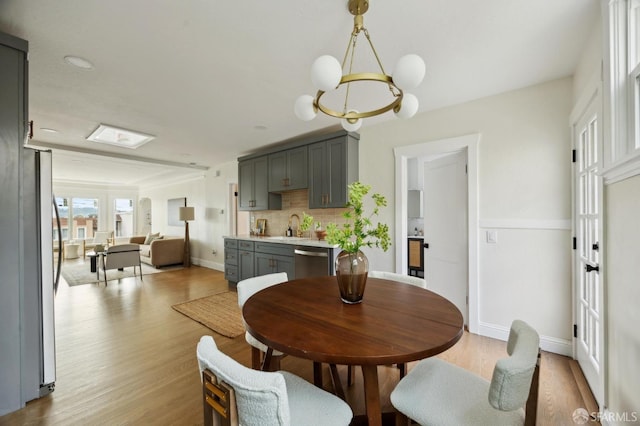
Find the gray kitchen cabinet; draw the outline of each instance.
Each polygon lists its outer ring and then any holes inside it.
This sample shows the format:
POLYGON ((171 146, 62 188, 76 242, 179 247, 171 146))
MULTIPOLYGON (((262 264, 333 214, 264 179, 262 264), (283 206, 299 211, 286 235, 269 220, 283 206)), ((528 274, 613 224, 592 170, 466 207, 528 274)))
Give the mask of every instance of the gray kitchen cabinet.
POLYGON ((248 241, 238 240, 238 272, 239 280, 242 280, 256 276, 254 272, 254 243, 248 241))
POLYGON ((293 246, 274 243, 266 243, 258 242, 255 246, 255 275, 259 276, 272 273, 283 272, 287 273, 289 279, 293 279, 295 275, 294 258, 293 246))
POLYGON ((308 183, 307 164, 308 160, 307 147, 303 146, 271 154, 268 157, 269 181, 269 192, 279 192, 307 188, 308 183))
POLYGON ((225 239, 224 244, 224 267, 225 279, 232 283, 236 283, 239 281, 238 264, 238 250, 237 245, 238 241, 231 239, 225 239))
POLYGON ((241 280, 255 276, 254 271, 254 242, 234 239, 232 238, 225 238, 224 243, 224 260, 225 278, 229 283, 234 285, 241 280))
POLYGON ((271 243, 267 243, 260 241, 249 241, 241 239, 225 238, 224 246, 225 250, 224 256, 225 260, 225 277, 232 286, 242 280, 253 277, 278 272, 286 272, 291 280, 294 278, 295 271, 294 264, 294 255, 293 246, 288 244, 271 243))
POLYGON ((239 210, 247 211, 260 210, 276 210, 281 209, 281 200, 279 195, 275 194, 270 194, 268 188, 268 156, 265 155, 257 158, 239 161, 238 176, 239 179, 238 184, 238 200, 239 210))
POLYGON ((309 208, 340 208, 345 206, 347 201, 347 185, 358 180, 358 140, 347 133, 346 135, 311 144, 308 148, 309 176, 309 208))

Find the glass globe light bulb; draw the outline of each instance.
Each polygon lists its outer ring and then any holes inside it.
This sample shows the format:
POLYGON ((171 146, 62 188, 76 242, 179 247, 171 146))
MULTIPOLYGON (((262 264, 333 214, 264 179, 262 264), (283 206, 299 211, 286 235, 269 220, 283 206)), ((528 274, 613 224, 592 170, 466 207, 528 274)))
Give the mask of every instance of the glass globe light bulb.
POLYGON ((317 114, 317 112, 314 106, 314 97, 310 95, 301 95, 296 99, 294 106, 294 112, 297 117, 301 120, 305 121, 309 121, 315 118, 317 114))
POLYGON ((416 113, 419 106, 419 102, 416 96, 412 94, 404 93, 403 98, 398 110, 394 110, 396 117, 403 119, 407 119, 413 117, 416 113))
POLYGON ((317 58, 314 62, 311 69, 311 79, 314 86, 320 90, 325 91, 331 91, 336 89, 339 84, 342 77, 342 69, 341 65, 335 57, 328 55, 324 55, 317 58))
POLYGON ((409 54, 400 58, 397 63, 394 71, 392 77, 394 84, 403 91, 407 90, 411 90, 417 87, 422 81, 424 79, 426 67, 424 61, 417 54, 409 54))
MULTIPOLYGON (((353 132, 357 131, 361 126, 362 124, 362 120, 363 119, 359 118, 353 122, 346 118, 341 120, 341 124, 343 128, 347 131, 353 132)), ((356 110, 350 110, 349 113, 358 113, 358 111, 356 110)))

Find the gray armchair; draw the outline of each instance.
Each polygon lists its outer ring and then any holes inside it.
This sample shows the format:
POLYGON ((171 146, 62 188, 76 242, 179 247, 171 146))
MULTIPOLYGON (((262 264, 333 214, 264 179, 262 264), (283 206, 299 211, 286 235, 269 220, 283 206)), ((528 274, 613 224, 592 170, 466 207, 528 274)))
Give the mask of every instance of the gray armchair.
POLYGON ((141 280, 142 280, 141 263, 140 256, 139 245, 135 244, 121 244, 119 245, 115 245, 108 248, 102 257, 102 263, 101 268, 104 274, 105 285, 107 285, 107 270, 117 269, 121 269, 125 267, 134 267, 134 276, 136 276, 135 271, 135 267, 138 266, 141 280))

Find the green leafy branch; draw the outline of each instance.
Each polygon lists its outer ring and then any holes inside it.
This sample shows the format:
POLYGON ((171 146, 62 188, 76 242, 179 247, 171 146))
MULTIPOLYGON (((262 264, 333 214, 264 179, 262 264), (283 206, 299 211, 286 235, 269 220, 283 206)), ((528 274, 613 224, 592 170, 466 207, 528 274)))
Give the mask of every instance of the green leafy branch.
POLYGON ((328 243, 337 245, 347 252, 352 253, 356 253, 362 247, 377 247, 387 251, 391 244, 388 225, 379 222, 374 226, 373 221, 373 217, 378 215, 381 207, 387 206, 386 198, 380 194, 376 193, 370 195, 374 202, 375 206, 370 215, 365 215, 363 204, 364 199, 371 189, 371 185, 366 185, 359 182, 354 182, 348 186, 348 192, 349 198, 346 206, 348 209, 341 215, 345 218, 346 222, 340 227, 334 223, 329 223, 326 228, 327 234, 326 239, 328 243))

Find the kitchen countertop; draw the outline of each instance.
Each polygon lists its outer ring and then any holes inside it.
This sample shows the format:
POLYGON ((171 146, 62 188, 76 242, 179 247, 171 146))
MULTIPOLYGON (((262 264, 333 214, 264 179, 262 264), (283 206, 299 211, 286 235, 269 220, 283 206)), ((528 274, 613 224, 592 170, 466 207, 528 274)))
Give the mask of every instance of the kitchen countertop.
POLYGON ((235 236, 222 236, 226 239, 231 239, 251 241, 257 242, 258 241, 263 242, 283 244, 307 246, 326 248, 337 248, 337 245, 332 245, 323 240, 296 237, 274 236, 262 236, 240 235, 235 236))
POLYGON ((424 239, 424 236, 422 235, 415 236, 413 235, 409 235, 408 238, 411 239, 424 239))

